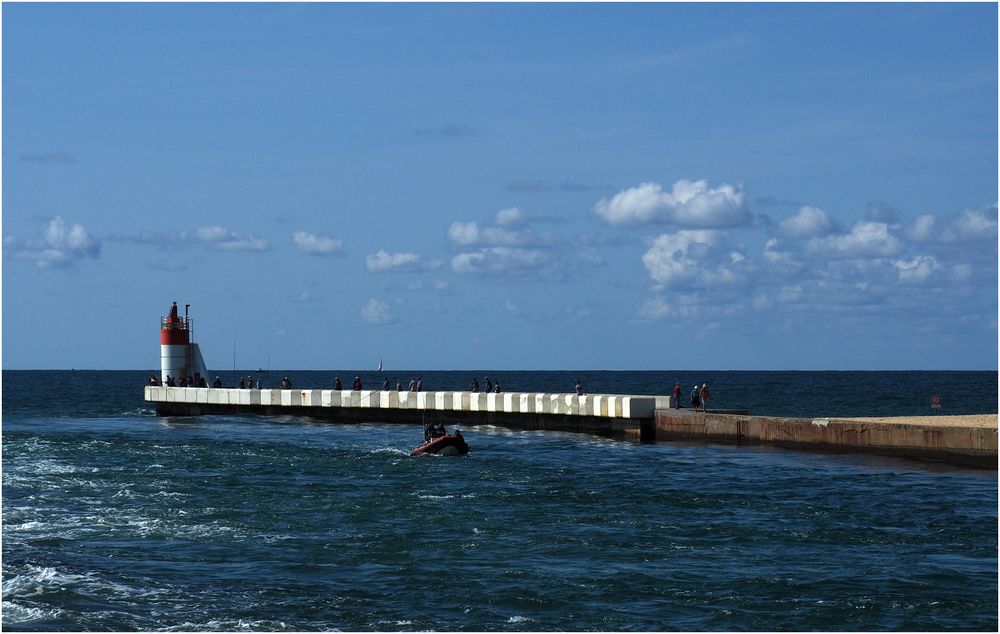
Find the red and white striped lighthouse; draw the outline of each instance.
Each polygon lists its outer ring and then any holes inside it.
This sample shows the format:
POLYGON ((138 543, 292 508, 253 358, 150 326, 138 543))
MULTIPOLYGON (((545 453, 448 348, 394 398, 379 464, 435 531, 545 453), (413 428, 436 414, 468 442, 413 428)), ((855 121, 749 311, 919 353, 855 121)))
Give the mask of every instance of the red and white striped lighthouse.
POLYGON ((193 322, 188 315, 189 304, 185 306, 185 316, 178 316, 177 302, 173 302, 169 314, 161 319, 161 380, 165 385, 169 374, 175 384, 180 385, 185 376, 191 376, 196 383, 201 379, 208 380, 204 362, 198 345, 192 342, 193 334, 193 322))

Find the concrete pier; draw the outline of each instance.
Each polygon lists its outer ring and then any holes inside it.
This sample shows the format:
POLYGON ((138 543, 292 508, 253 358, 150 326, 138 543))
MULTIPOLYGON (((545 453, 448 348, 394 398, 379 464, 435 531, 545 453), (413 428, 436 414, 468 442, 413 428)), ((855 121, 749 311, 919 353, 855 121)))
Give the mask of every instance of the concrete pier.
POLYGON ((692 440, 734 444, 768 444, 796 449, 814 449, 838 452, 863 452, 969 465, 996 469, 998 462, 997 428, 968 425, 936 425, 932 423, 910 424, 895 422, 853 421, 824 418, 802 419, 669 410, 659 410, 655 413, 656 425, 655 435, 658 440, 692 440))
POLYGON ((600 394, 584 395, 557 393, 482 393, 442 391, 422 392, 366 390, 263 389, 190 388, 146 386, 145 401, 155 403, 158 415, 191 415, 247 413, 266 415, 288 415, 305 416, 337 422, 367 422, 410 423, 439 422, 464 425, 492 424, 521 429, 545 429, 597 433, 612 433, 638 430, 643 439, 652 439, 656 397, 600 394))
POLYGON ((937 425, 932 422, 908 424, 828 419, 802 419, 756 416, 737 411, 699 411, 669 409, 669 397, 606 394, 524 393, 419 392, 366 390, 264 389, 189 388, 146 386, 145 401, 155 404, 159 416, 194 416, 206 414, 244 414, 301 416, 342 423, 371 422, 419 424, 439 422, 454 426, 498 425, 515 429, 539 429, 602 434, 635 433, 642 441, 677 440, 739 444, 763 443, 797 449, 875 453, 997 469, 997 426, 937 425))

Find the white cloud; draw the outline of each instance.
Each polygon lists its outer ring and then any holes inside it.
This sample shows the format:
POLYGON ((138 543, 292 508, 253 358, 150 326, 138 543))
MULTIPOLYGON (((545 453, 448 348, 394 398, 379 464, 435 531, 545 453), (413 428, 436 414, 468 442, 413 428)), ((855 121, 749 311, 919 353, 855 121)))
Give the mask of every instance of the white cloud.
POLYGON ((380 249, 377 253, 366 256, 366 266, 369 271, 378 273, 392 271, 411 272, 440 267, 441 262, 437 260, 425 261, 420 255, 413 253, 390 253, 380 249))
POLYGON ((451 224, 448 230, 448 236, 452 243, 458 246, 464 246, 497 247, 501 246, 512 247, 520 247, 539 246, 551 243, 551 239, 545 235, 540 235, 529 229, 515 230, 502 226, 481 226, 474 222, 464 222, 456 221, 451 224))
POLYGON ((932 214, 924 214, 916 217, 911 226, 907 229, 906 234, 909 239, 916 242, 928 242, 934 237, 935 233, 936 217, 932 214))
POLYGON ((235 231, 217 225, 215 226, 203 226, 196 229, 193 235, 182 234, 182 240, 188 238, 196 242, 204 243, 216 249, 226 251, 245 251, 258 252, 268 250, 269 244, 266 239, 258 238, 253 235, 235 231))
POLYGON ((496 213, 495 224, 502 226, 518 226, 524 223, 526 220, 525 213, 516 207, 502 209, 496 213))
POLYGON ((455 273, 467 275, 523 277, 531 276, 550 277, 558 272, 551 257, 546 253, 539 250, 502 247, 491 247, 468 253, 462 253, 453 257, 451 263, 452 269, 455 273))
POLYGON ((966 244, 984 241, 996 244, 998 231, 997 206, 987 206, 982 208, 967 209, 940 219, 932 214, 918 215, 907 229, 906 234, 909 239, 915 242, 927 243, 935 241, 948 244, 966 244))
POLYGON ((806 245, 806 251, 811 254, 833 258, 870 258, 889 257, 899 254, 904 248, 903 242, 891 233, 886 223, 861 221, 855 224, 849 233, 813 238, 806 245))
POLYGON ((391 323, 394 318, 391 312, 389 305, 385 303, 372 298, 361 308, 361 316, 367 322, 373 324, 384 324, 391 323))
POLYGON ((641 320, 648 321, 657 321, 667 318, 682 318, 686 319, 697 317, 699 313, 699 309, 692 296, 676 296, 669 302, 662 297, 656 296, 644 302, 638 309, 638 315, 641 320))
POLYGON ((986 240, 996 243, 998 233, 997 206, 975 209, 965 209, 951 218, 941 237, 946 242, 959 243, 986 240))
POLYGON ((829 234, 834 228, 834 223, 826 212, 822 209, 810 206, 802 206, 796 213, 781 220, 776 227, 777 232, 780 236, 791 239, 809 238, 829 234))
POLYGON ((740 274, 737 267, 746 259, 741 253, 726 250, 724 236, 721 232, 712 230, 684 230, 669 234, 664 234, 655 239, 650 249, 643 255, 642 260, 653 281, 666 288, 700 285, 710 286, 731 284, 739 280, 740 274))
POLYGON ((938 260, 932 256, 918 256, 910 260, 897 260, 893 263, 898 270, 898 278, 900 282, 909 283, 920 284, 928 280, 938 266, 938 260))
POLYGON ((635 226, 665 224, 699 228, 714 228, 729 227, 747 224, 751 219, 746 203, 745 192, 740 188, 725 184, 712 189, 706 180, 692 181, 680 180, 674 183, 671 192, 665 192, 659 183, 646 182, 618 193, 609 199, 602 198, 594 207, 594 212, 609 224, 616 226, 635 226))
POLYGON ((12 236, 4 236, 4 248, 18 257, 34 261, 39 268, 53 268, 68 267, 85 258, 99 258, 101 246, 99 241, 89 235, 82 225, 75 223, 69 226, 62 218, 57 216, 44 224, 41 229, 41 239, 23 242, 12 236))
POLYGON ((343 242, 340 240, 313 234, 303 231, 298 231, 293 234, 293 238, 296 248, 303 252, 315 255, 326 255, 338 253, 342 250, 343 242))

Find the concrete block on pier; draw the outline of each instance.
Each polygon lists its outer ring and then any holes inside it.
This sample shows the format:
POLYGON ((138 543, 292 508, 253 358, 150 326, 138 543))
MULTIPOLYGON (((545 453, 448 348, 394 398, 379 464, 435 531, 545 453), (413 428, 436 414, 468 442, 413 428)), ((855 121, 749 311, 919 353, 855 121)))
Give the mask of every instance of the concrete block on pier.
POLYGON ((260 392, 260 400, 262 406, 270 406, 277 403, 274 402, 274 395, 275 391, 270 389, 261 389, 260 392))
POLYGON ((446 398, 450 397, 450 393, 440 392, 433 392, 432 395, 434 404, 433 408, 439 410, 451 409, 450 404, 451 399, 448 398, 449 403, 446 407, 446 398))
POLYGON ((519 393, 514 400, 514 411, 521 413, 529 413, 533 412, 533 400, 529 394, 525 393, 519 393))
POLYGON ((425 410, 428 409, 433 409, 433 402, 431 393, 425 392, 416 392, 416 403, 417 409, 425 410))
POLYGON ((244 389, 242 390, 236 390, 238 397, 238 405, 250 405, 250 391, 244 389))
POLYGON ((513 412, 517 411, 514 404, 516 395, 512 393, 504 393, 502 406, 498 411, 505 412, 513 412))
POLYGON ((208 403, 208 394, 209 390, 204 388, 196 389, 196 403, 208 403))
POLYGON ((550 411, 548 395, 543 393, 534 393, 534 412, 539 413, 551 413, 550 411))

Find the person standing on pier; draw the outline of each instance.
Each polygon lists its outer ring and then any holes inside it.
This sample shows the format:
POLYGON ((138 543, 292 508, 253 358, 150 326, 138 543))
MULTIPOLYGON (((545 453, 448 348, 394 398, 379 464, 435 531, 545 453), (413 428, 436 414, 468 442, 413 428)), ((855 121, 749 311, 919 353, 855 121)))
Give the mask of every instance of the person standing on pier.
POLYGON ((704 413, 707 409, 707 404, 710 397, 710 390, 707 384, 708 383, 704 383, 701 389, 700 394, 701 404, 702 410, 704 413))
POLYGON ((383 385, 382 389, 384 390, 382 391, 388 391, 390 388, 390 383, 388 377, 384 377, 383 385))
POLYGON ((493 391, 493 385, 489 377, 487 375, 485 378, 485 393, 489 393, 493 391))
POLYGON ((696 384, 692 390, 690 397, 691 399, 691 406, 693 410, 697 410, 700 404, 700 389, 696 384))
POLYGON ((422 391, 423 384, 422 382, 422 378, 418 376, 416 382, 416 391, 418 392, 422 391))
POLYGON ((334 388, 334 389, 339 391, 342 390, 342 383, 340 377, 338 376, 339 377, 335 377, 334 388))
POLYGON ((575 390, 577 395, 583 395, 584 393, 584 389, 582 383, 578 380, 576 380, 575 390))
POLYGON ((675 383, 675 385, 673 388, 673 403, 674 409, 680 409, 681 389, 679 383, 675 383))
POLYGON ((245 389, 245 377, 241 376, 240 378, 239 385, 239 389, 245 389))
POLYGON ((357 376, 356 376, 353 383, 353 390, 356 391, 361 391, 362 389, 362 383, 359 377, 357 376))
POLYGON ((412 392, 417 390, 416 389, 416 381, 415 379, 411 379, 408 386, 408 391, 412 392))
POLYGON ((470 387, 470 392, 474 392, 475 393, 479 392, 479 385, 478 380, 474 377, 472 381, 472 383, 470 387))

